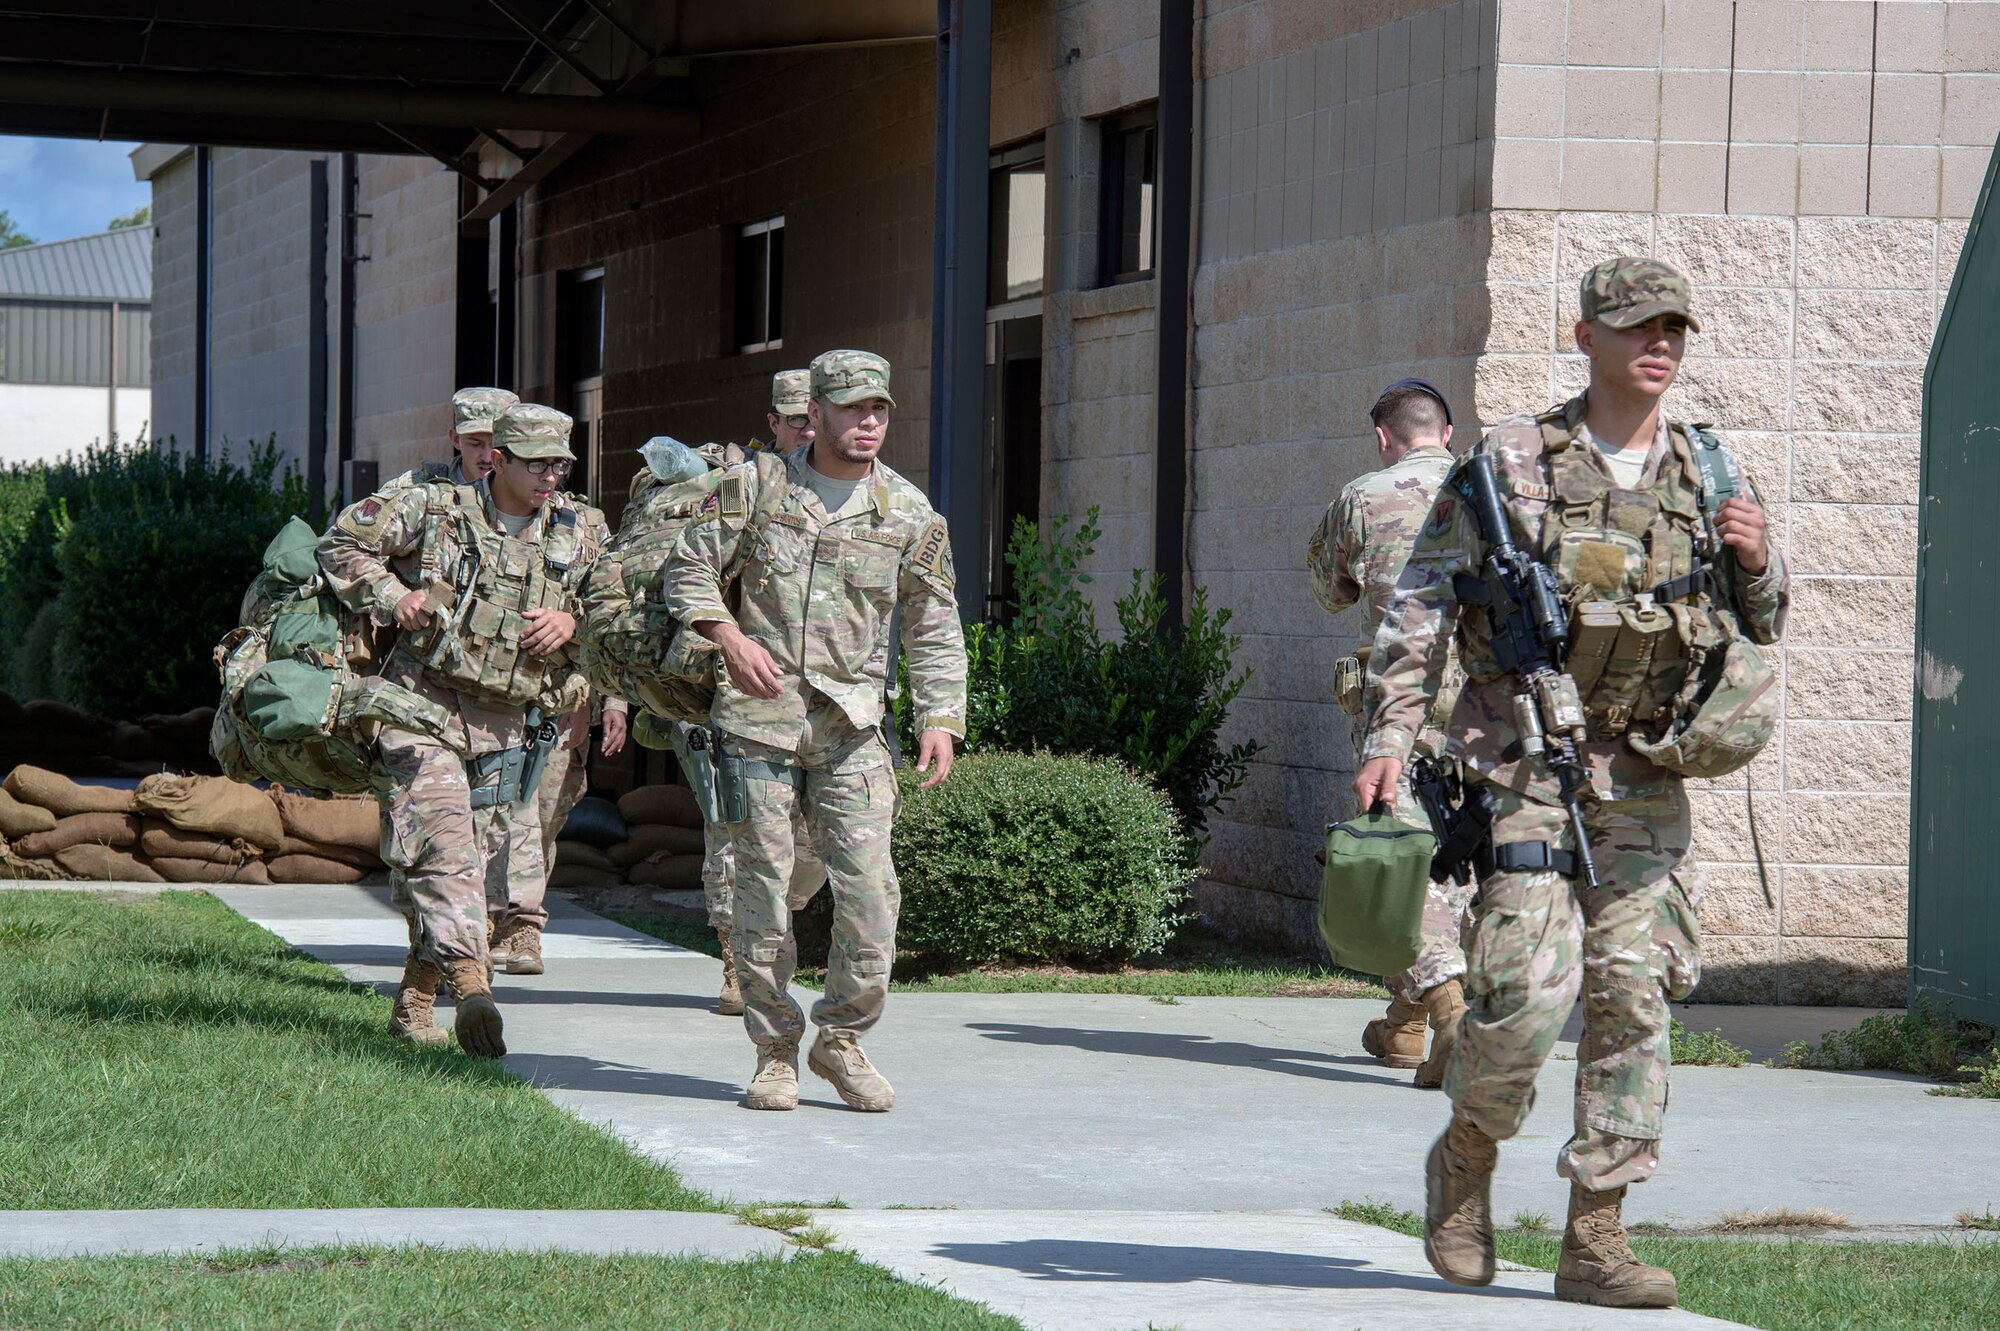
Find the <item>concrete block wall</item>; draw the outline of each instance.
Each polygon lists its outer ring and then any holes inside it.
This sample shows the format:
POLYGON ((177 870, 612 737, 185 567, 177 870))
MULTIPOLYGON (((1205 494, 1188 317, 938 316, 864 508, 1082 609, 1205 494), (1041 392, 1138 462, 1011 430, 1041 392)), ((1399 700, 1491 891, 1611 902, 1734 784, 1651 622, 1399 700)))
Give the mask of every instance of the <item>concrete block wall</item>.
MULTIPOLYGON (((382 478, 449 453, 450 397, 454 390, 459 197, 458 177, 424 157, 363 156, 358 159, 357 212, 356 251, 367 260, 356 265, 354 457, 378 459, 382 478)), ((335 216, 332 243, 337 256, 339 219, 335 216)), ((340 184, 331 181, 336 215, 340 184)), ((327 467, 334 469, 332 438, 327 467)))
POLYGON ((195 248, 196 172, 192 151, 188 152, 153 175, 151 202, 154 229, 151 370, 152 397, 150 437, 161 442, 171 438, 185 448, 194 440, 195 290, 198 278, 195 248))
POLYGON ((308 154, 265 150, 218 149, 213 152, 211 172, 213 219, 210 282, 210 444, 217 451, 227 442, 239 458, 248 442, 275 438, 282 458, 302 460, 307 432, 307 350, 310 189, 308 154))

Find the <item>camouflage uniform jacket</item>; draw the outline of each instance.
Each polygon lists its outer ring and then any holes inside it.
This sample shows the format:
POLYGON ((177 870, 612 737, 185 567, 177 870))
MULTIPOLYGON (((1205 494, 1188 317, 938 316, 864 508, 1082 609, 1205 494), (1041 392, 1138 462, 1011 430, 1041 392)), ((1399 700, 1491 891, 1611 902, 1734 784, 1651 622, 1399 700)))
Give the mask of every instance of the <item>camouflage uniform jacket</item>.
POLYGON ((771 653, 781 676, 781 694, 774 700, 757 699, 735 688, 722 669, 712 716, 715 726, 738 737, 795 749, 805 730, 808 685, 836 702, 857 728, 873 728, 883 720, 890 614, 898 609, 918 728, 965 735, 967 657, 957 608, 947 528, 921 491, 878 460, 866 492, 869 502, 832 519, 804 477, 804 450, 786 456, 787 492, 762 534, 751 531, 749 517, 757 508, 757 467, 747 463, 732 467, 703 513, 684 529, 663 571, 662 590, 671 614, 688 625, 728 620, 771 653), (735 592, 733 613, 720 574, 752 540, 735 592))
MULTIPOLYGON (((344 605, 382 625, 393 625, 395 605, 424 584, 426 520, 434 499, 455 501, 488 530, 503 531, 488 485, 483 482, 475 486, 425 485, 380 493, 344 511, 319 546, 320 567, 344 605)), ((428 672, 402 634, 380 674, 453 711, 467 754, 477 754, 520 745, 526 735, 526 707, 451 686, 428 672)), ((577 552, 562 575, 562 609, 582 618, 593 572, 609 539, 602 512, 558 492, 516 540, 538 548, 544 545, 557 509, 575 513, 577 552)), ((547 712, 568 712, 588 697, 582 676, 568 667, 566 652, 559 650, 551 663, 550 684, 538 702, 547 712)), ((444 526, 436 538, 445 542, 433 566, 447 568, 459 563, 455 539, 444 526)))
POLYGON ((455 449, 451 459, 425 462, 394 477, 379 487, 378 494, 438 483, 456 486, 468 484, 462 469, 462 460, 455 449))
MULTIPOLYGON (((1603 578, 1641 587, 1683 574, 1698 520, 1696 469, 1683 427, 1662 425, 1642 476, 1643 491, 1619 491, 1583 424, 1582 396, 1540 417, 1512 416, 1491 427, 1476 448, 1492 458, 1502 505, 1520 549, 1558 569, 1566 602, 1572 606, 1594 594, 1552 552, 1630 550, 1603 578), (1589 513, 1644 512, 1651 526, 1642 541, 1590 525, 1589 513), (1569 501, 1556 482, 1559 469, 1570 485, 1586 481, 1594 491, 1594 509, 1569 501), (1555 465, 1558 448, 1570 454, 1561 469, 1555 465)), ((1498 672, 1482 612, 1461 617, 1453 575, 1482 576, 1486 550, 1468 503, 1455 494, 1456 468, 1418 537, 1376 641, 1372 668, 1380 693, 1362 758, 1394 756, 1407 762, 1455 642, 1468 678, 1448 725, 1451 751, 1492 779, 1537 800, 1554 802, 1557 783, 1539 758, 1521 758, 1513 715, 1514 677, 1498 672)), ((1790 599, 1784 558, 1772 548, 1766 572, 1755 577, 1733 571, 1713 601, 1671 606, 1680 641, 1729 614, 1751 641, 1769 645, 1781 635, 1790 599)), ((1637 799, 1666 790, 1681 778, 1635 751, 1593 715, 1582 756, 1599 799, 1637 799)))
MULTIPOLYGON (((1316 599, 1330 615, 1360 603, 1364 621, 1356 654, 1364 668, 1371 661, 1371 647, 1417 536, 1431 510, 1439 488, 1454 462, 1448 449, 1438 444, 1413 447, 1393 464, 1350 481, 1327 511, 1310 541, 1307 560, 1316 599)), ((1435 729, 1447 717, 1456 689, 1452 680, 1440 692, 1432 724, 1426 728, 1421 747, 1433 755, 1443 753, 1443 738, 1435 729)), ((1375 690, 1371 682, 1356 722, 1357 747, 1373 707, 1375 690)))

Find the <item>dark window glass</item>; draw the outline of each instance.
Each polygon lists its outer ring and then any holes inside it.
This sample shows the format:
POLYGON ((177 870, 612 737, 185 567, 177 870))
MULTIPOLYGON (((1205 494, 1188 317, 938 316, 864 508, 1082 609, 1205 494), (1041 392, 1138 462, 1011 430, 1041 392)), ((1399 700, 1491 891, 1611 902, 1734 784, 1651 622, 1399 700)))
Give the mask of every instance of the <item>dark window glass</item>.
POLYGON ((571 323, 569 334, 572 378, 581 380, 602 375, 604 335, 604 282, 600 271, 595 276, 575 280, 569 304, 571 323))
POLYGON ((1103 166, 1100 187, 1100 274, 1105 284, 1145 277, 1152 272, 1157 134, 1150 110, 1108 121, 1103 128, 1103 166))
POLYGON ((783 217, 745 225, 739 229, 735 256, 734 344, 741 352, 769 349, 782 341, 783 217))

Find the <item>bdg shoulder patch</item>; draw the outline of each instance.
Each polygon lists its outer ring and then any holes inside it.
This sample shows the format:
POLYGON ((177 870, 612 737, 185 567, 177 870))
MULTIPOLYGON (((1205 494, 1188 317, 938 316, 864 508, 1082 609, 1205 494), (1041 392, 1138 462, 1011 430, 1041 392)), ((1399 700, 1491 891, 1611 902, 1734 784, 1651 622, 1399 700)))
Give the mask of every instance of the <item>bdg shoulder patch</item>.
POLYGON ((912 548, 911 561, 916 569, 933 577, 941 577, 944 562, 949 554, 948 532, 944 519, 936 518, 928 524, 912 548))

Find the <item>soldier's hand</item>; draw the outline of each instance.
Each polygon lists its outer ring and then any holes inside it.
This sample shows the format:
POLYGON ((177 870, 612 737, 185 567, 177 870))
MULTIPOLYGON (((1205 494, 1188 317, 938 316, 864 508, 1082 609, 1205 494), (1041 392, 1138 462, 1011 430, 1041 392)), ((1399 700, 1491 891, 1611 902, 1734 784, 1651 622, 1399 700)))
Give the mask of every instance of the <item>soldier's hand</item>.
POLYGON ((606 708, 603 714, 602 725, 601 753, 606 757, 611 757, 621 751, 626 742, 629 731, 628 715, 625 711, 606 708))
POLYGON ((546 657, 567 644, 574 636, 576 629, 576 618, 566 611, 545 608, 525 611, 523 617, 530 621, 531 627, 522 635, 522 644, 533 656, 546 657))
POLYGON ((918 759, 916 768, 919 773, 932 772, 929 776, 920 782, 920 788, 927 789, 935 786, 947 779, 954 762, 953 736, 947 731, 939 729, 927 729, 920 734, 918 744, 918 759))
POLYGON ((767 650, 747 637, 735 625, 720 621, 703 621, 695 626, 697 631, 717 644, 721 650, 730 680, 742 692, 760 699, 775 699, 781 694, 781 675, 775 662, 767 650))
POLYGON ((1767 570, 1769 559, 1765 512, 1760 506, 1742 498, 1731 498, 1717 511, 1716 528, 1725 545, 1734 551, 1737 563, 1748 575, 1759 576, 1767 570))
POLYGON ((398 601, 393 613, 393 619, 398 627, 405 630, 415 630, 425 625, 431 617, 426 601, 426 591, 416 590, 408 593, 398 601))
POLYGON ((1364 814, 1378 801, 1393 810, 1396 791, 1403 765, 1399 759, 1387 756, 1367 760, 1357 773, 1352 784, 1358 808, 1364 814))

